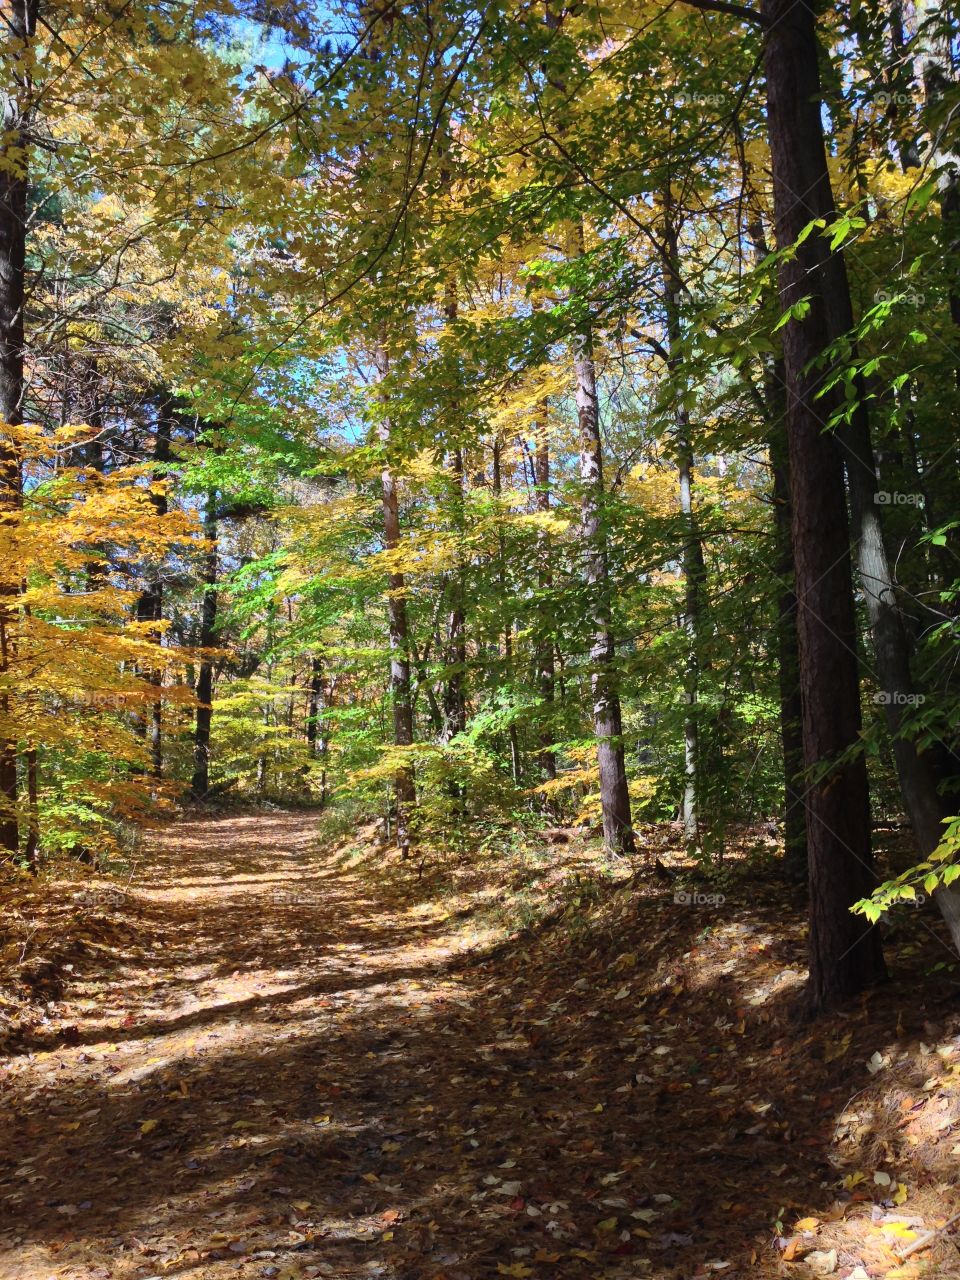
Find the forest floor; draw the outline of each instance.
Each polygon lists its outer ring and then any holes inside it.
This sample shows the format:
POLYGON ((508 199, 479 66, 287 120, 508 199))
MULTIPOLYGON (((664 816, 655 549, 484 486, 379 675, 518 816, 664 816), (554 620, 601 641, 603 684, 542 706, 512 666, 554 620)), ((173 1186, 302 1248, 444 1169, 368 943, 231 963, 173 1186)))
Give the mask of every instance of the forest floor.
POLYGON ((449 866, 402 865, 368 838, 323 848, 314 814, 281 812, 178 821, 153 840, 135 880, 75 877, 17 890, 0 929, 0 1012, 7 1011, 0 1074, 0 1276, 5 1280, 100 1280, 384 1277, 388 1280, 757 1277, 959 1276, 956 1169, 960 1150, 960 1003, 934 916, 910 911, 886 942, 894 979, 837 1017, 801 1025, 793 1008, 804 977, 801 928, 783 928, 783 889, 745 872, 685 889, 631 880, 577 840, 489 865, 451 857, 449 866))

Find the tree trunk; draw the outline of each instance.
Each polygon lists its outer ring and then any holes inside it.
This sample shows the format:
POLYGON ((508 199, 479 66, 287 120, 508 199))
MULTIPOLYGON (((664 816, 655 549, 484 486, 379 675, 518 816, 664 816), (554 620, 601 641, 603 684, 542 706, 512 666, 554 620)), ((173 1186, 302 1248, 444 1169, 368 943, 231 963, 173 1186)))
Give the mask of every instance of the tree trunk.
MULTIPOLYGON (((867 770, 862 752, 856 629, 841 449, 832 433, 824 429, 823 403, 815 398, 824 376, 814 367, 832 341, 822 283, 820 238, 813 234, 780 264, 780 292, 784 309, 809 298, 806 314, 790 318, 783 331, 784 370, 787 386, 787 422, 800 655, 805 765, 813 775, 806 796, 809 879, 809 1001, 814 1012, 835 1006, 885 975, 878 932, 849 909, 874 888, 867 770)), ((808 223, 829 205, 830 195, 821 122, 815 15, 807 0, 764 0, 767 99, 777 241, 780 250, 793 246, 808 223)))
MULTIPOLYGON (((539 763, 545 779, 550 782, 557 778, 557 760, 551 745, 554 739, 555 669, 552 613, 547 613, 545 622, 542 613, 539 622, 536 648, 537 682, 542 708, 539 763)), ((536 492, 535 506, 538 513, 548 516, 551 506, 550 444, 548 430, 548 403, 546 399, 540 402, 538 420, 535 427, 534 473, 536 492)), ((538 535, 538 588, 542 597, 548 597, 553 586, 551 537, 545 529, 538 535)))
POLYGON ((942 120, 933 124, 929 141, 929 155, 924 157, 932 168, 939 170, 939 188, 943 236, 943 268, 946 273, 950 311, 954 325, 960 328, 960 266, 958 260, 960 245, 960 157, 948 147, 947 131, 956 124, 952 113, 943 111, 944 99, 955 93, 956 82, 951 40, 956 38, 956 11, 941 0, 918 0, 916 10, 919 27, 918 43, 918 72, 923 88, 927 112, 935 118, 942 113, 942 120))
MULTIPOLYGON (((453 522, 456 539, 456 562, 450 576, 451 604, 448 627, 447 672, 444 699, 445 738, 447 742, 464 731, 466 724, 465 680, 466 676, 465 568, 463 556, 463 540, 465 528, 465 487, 464 454, 462 446, 459 442, 450 450, 449 461, 450 482, 453 500, 453 522)), ((448 325, 455 324, 458 314, 456 285, 451 281, 447 283, 444 312, 448 325)), ((451 409, 453 431, 458 433, 457 406, 453 405, 451 409)), ((442 179, 445 185, 449 185, 449 176, 442 179)))
MULTIPOLYGON (((780 731, 783 768, 784 816, 784 865, 786 876, 800 885, 806 882, 808 873, 803 773, 804 761, 800 668, 790 490, 789 453, 786 422, 785 372, 782 357, 764 361, 762 410, 768 426, 767 445, 772 475, 772 496, 774 520, 775 576, 780 586, 777 602, 776 640, 780 731)), ((760 212, 754 210, 748 231, 757 265, 761 264, 770 253, 760 212)), ((744 159, 744 181, 749 181, 749 171, 744 159)))
MULTIPOLYGON (((39 5, 38 0, 12 0, 4 17, 5 40, 2 47, 8 86, 0 96, 0 300, 0 514, 10 515, 20 509, 21 481, 18 446, 14 437, 4 429, 18 426, 23 422, 25 278, 29 132, 31 111, 30 48, 34 37, 39 5)), ((19 850, 17 743, 10 731, 0 739, 0 848, 14 855, 19 850)), ((20 586, 14 574, 11 580, 0 582, 0 675, 6 675, 16 652, 16 602, 20 586)), ((12 708, 9 694, 0 695, 0 718, 8 723, 12 708)))
POLYGON ((681 453, 678 467, 681 511, 684 525, 682 560, 684 579, 684 608, 683 627, 687 640, 686 656, 684 666, 684 783, 682 813, 685 843, 689 852, 696 852, 700 846, 699 775, 699 726, 698 705, 700 664, 698 641, 701 624, 701 586, 705 570, 701 543, 697 531, 692 499, 693 461, 686 438, 677 441, 681 453))
MULTIPOLYGON (((142 678, 156 691, 150 703, 150 716, 138 716, 136 724, 138 735, 150 739, 150 764, 152 776, 159 779, 164 773, 163 725, 163 701, 160 694, 164 680, 164 668, 158 662, 149 664, 142 678)), ((158 647, 163 643, 163 632, 159 629, 164 616, 164 591, 163 564, 152 564, 146 585, 137 601, 137 622, 151 622, 150 640, 158 647)), ((170 438, 173 428, 173 401, 166 396, 157 408, 154 442, 154 471, 151 476, 151 483, 166 480, 165 466, 170 460, 170 438)), ((150 503, 157 517, 163 518, 168 510, 166 492, 150 489, 150 503)))
MULTIPOLYGON (((406 585, 403 573, 394 566, 388 574, 387 610, 390 651, 390 688, 393 710, 394 744, 399 747, 411 747, 414 740, 414 727, 406 585)), ((385 547, 388 553, 396 553, 400 546, 399 502, 395 479, 389 464, 388 451, 391 433, 390 419, 383 417, 378 428, 378 437, 385 449, 381 477, 381 490, 385 547)), ((415 778, 412 764, 406 763, 398 769, 395 776, 394 791, 396 808, 396 842, 405 858, 409 854, 411 834, 410 829, 416 798, 415 778)), ((383 345, 375 350, 375 362, 381 383, 389 371, 389 357, 383 345)))
MULTIPOLYGON (((676 424, 675 447, 677 452, 680 506, 683 528, 682 563, 684 578, 684 606, 683 627, 687 640, 684 668, 684 782, 682 812, 685 841, 688 851, 695 852, 700 847, 700 776, 699 723, 700 635, 702 624, 702 597, 705 580, 705 562, 692 496, 694 462, 690 443, 691 435, 689 417, 682 386, 676 392, 676 424)), ((683 289, 679 256, 679 230, 675 220, 671 192, 664 195, 664 211, 662 264, 667 343, 667 366, 672 378, 677 379, 682 371, 682 335, 680 309, 683 289)))
MULTIPOLYGON (((625 765, 621 706, 617 682, 615 646, 613 634, 613 604, 604 508, 605 499, 598 395, 593 346, 592 323, 584 300, 584 313, 572 338, 579 434, 579 471, 582 488, 581 509, 581 535, 584 558, 584 579, 593 634, 590 656, 594 731, 597 741, 604 843, 611 852, 626 854, 636 851, 625 765)), ((584 253, 584 233, 582 223, 576 228, 579 253, 584 253)))
MULTIPOLYGON (((209 791, 210 746, 213 702, 214 664, 212 657, 204 653, 199 662, 195 692, 197 703, 195 722, 191 792, 193 799, 202 800, 209 791)), ((209 650, 214 644, 218 605, 218 528, 215 492, 207 492, 204 516, 204 535, 208 543, 204 557, 202 578, 203 592, 200 623, 199 646, 202 650, 209 650)))
POLYGON ((26 865, 32 873, 36 874, 40 841, 39 780, 38 752, 34 745, 25 751, 25 760, 27 779, 27 835, 24 853, 26 865))
MULTIPOLYGON (((885 545, 877 497, 878 486, 865 387, 858 376, 854 409, 835 432, 845 462, 850 502, 851 534, 858 553, 859 582, 871 628, 875 673, 890 735, 903 799, 922 854, 926 856, 939 844, 945 814, 929 759, 919 752, 906 721, 918 697, 911 670, 910 640, 901 612, 885 545)), ((811 96, 810 103, 798 111, 797 123, 810 132, 804 146, 800 147, 789 180, 793 192, 803 192, 802 199, 791 195, 794 224, 801 228, 816 218, 832 219, 834 207, 819 112, 815 22, 812 9, 802 3, 790 21, 802 34, 809 66, 805 75, 800 69, 794 74, 811 96)), ((855 319, 842 250, 831 253, 824 236, 813 234, 801 246, 808 290, 813 288, 822 307, 823 346, 809 357, 821 366, 810 374, 822 382, 828 372, 822 361, 829 345, 849 340, 855 319)), ((934 895, 950 928, 955 947, 960 951, 960 893, 943 887, 934 895)), ((826 418, 837 401, 823 396, 817 406, 826 418)))
POLYGON ((328 746, 324 713, 327 707, 328 695, 327 683, 325 679, 322 659, 315 654, 311 660, 311 672, 309 688, 308 713, 306 728, 306 738, 310 757, 321 761, 320 806, 325 806, 327 799, 327 760, 328 746))
POLYGON ((448 620, 446 678, 443 703, 444 715, 444 738, 448 742, 464 731, 466 724, 465 677, 466 667, 465 593, 464 568, 462 560, 462 539, 464 531, 464 460, 462 448, 451 449, 449 466, 454 505, 454 525, 458 541, 457 560, 449 579, 451 596, 451 606, 448 620))
POLYGON ((783 378, 782 363, 778 361, 779 369, 772 372, 766 401, 771 410, 771 428, 768 443, 773 479, 775 573, 779 584, 776 631, 780 722, 784 783, 784 863, 787 876, 798 883, 806 881, 808 868, 803 774, 804 762, 800 668, 791 512, 788 444, 781 410, 783 378))
MULTIPOLYGON (((503 633, 504 647, 504 660, 509 688, 513 691, 515 679, 513 641, 513 617, 508 617, 505 622, 503 633)), ((516 722, 512 717, 509 723, 508 732, 511 766, 511 777, 515 785, 519 786, 521 779, 521 763, 519 742, 516 722)), ((498 575, 501 599, 507 602, 510 598, 506 589, 506 560, 504 540, 502 529, 498 525, 498 575)), ((501 453, 501 444, 499 438, 493 438, 493 454, 492 481, 494 497, 499 500, 502 494, 501 453)))

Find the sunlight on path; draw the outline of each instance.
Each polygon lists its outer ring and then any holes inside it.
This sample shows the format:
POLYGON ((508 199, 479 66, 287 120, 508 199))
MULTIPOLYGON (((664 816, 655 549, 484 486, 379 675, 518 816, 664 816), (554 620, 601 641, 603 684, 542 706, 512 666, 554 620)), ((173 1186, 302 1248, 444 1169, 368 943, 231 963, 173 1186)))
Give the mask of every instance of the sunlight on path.
POLYGON ((380 1176, 369 1171, 390 1144, 390 1092, 382 1075, 400 1055, 392 1042, 398 1030, 426 1026, 437 1000, 457 999, 458 987, 441 969, 461 943, 432 924, 412 923, 400 904, 371 900, 369 883, 316 855, 316 818, 301 813, 177 824, 158 840, 142 882, 123 898, 137 922, 136 943, 99 983, 78 983, 69 1004, 70 1043, 12 1060, 3 1077, 0 1276, 29 1278, 170 1275, 278 1275, 277 1258, 310 1256, 289 1275, 353 1274, 351 1247, 387 1233, 382 1221, 364 1211, 380 1176), (342 1105, 342 1076, 362 1073, 361 1107, 342 1105), (346 1255, 330 1253, 338 1240, 346 1255))

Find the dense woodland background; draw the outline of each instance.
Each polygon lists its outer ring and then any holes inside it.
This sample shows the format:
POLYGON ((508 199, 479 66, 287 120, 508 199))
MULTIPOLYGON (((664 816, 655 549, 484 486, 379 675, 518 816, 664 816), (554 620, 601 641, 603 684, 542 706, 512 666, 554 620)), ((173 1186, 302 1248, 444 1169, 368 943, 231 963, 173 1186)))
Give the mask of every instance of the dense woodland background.
POLYGON ((176 805, 231 797, 328 807, 331 831, 379 818, 401 857, 499 848, 576 822, 656 876, 644 831, 674 822, 677 842, 710 870, 778 835, 777 869, 809 886, 811 1007, 832 1006, 883 975, 878 914, 896 901, 933 893, 955 942, 960 941, 957 813, 960 487, 960 106, 956 15, 949 4, 873 0, 830 8, 795 0, 485 5, 417 0, 324 7, 293 2, 3 0, 0 180, 0 841, 8 861, 41 873, 67 857, 117 861, 176 805), (913 833, 909 863, 874 870, 870 825, 903 814, 913 833))

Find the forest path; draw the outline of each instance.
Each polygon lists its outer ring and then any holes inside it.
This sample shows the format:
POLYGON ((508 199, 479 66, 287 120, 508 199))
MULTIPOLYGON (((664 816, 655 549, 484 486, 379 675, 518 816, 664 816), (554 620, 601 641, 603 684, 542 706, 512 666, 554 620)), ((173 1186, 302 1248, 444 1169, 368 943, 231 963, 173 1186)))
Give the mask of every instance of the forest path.
MULTIPOLYGON (((896 1247, 955 1211, 952 1125, 960 1134, 960 1090, 945 1073, 930 1080, 928 1035, 946 1036, 939 1053, 960 1055, 960 1018, 932 1029, 912 974, 831 1025, 798 1031, 789 1009, 802 977, 803 938, 752 892, 719 908, 689 906, 661 888, 611 890, 561 928, 531 931, 521 944, 491 949, 474 913, 485 887, 453 896, 449 876, 424 877, 367 847, 360 859, 320 849, 316 815, 284 812, 176 822, 154 841, 129 890, 100 879, 84 887, 64 921, 85 939, 63 993, 25 1051, 0 1061, 0 1280, 311 1280, 315 1277, 382 1277, 386 1280, 694 1280, 816 1275, 818 1255, 838 1277, 920 1274, 897 1266, 896 1247), (867 1061, 900 1059, 895 1084, 867 1061)), ((952 1242, 944 1237, 935 1275, 958 1276, 952 1242)), ((513 895, 524 883, 498 863, 498 887, 513 895)), ((80 886, 56 882, 43 891, 64 900, 80 886)), ((539 865, 552 875, 559 855, 545 850, 539 865)), ((568 851, 566 873, 575 872, 580 852, 568 851)))
MULTIPOLYGON (((134 886, 120 890, 101 881, 85 892, 77 910, 121 918, 127 945, 102 951, 102 971, 72 984, 65 997, 66 1032, 50 1050, 12 1059, 0 1081, 0 1277, 244 1276, 370 1274, 371 1241, 381 1241, 414 1187, 392 1187, 398 1149, 411 1143, 419 1099, 433 1091, 444 1048, 429 1029, 436 1002, 458 997, 458 985, 443 969, 465 942, 427 904, 371 896, 371 880, 352 873, 333 855, 317 854, 317 817, 297 812, 176 823, 157 840, 134 886)), ((428 1175, 420 1171, 415 1192, 422 1200, 428 1175)))

